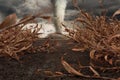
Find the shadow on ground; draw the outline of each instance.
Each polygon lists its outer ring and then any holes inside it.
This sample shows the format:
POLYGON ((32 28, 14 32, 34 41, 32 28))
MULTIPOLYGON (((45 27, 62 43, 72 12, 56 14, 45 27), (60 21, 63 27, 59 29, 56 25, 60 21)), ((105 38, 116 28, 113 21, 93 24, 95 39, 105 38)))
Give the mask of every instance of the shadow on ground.
MULTIPOLYGON (((54 47, 53 51, 41 52, 36 53, 32 54, 27 53, 23 56, 20 58, 20 62, 17 61, 13 59, 0 58, 0 80, 102 80, 100 79, 88 79, 71 75, 64 69, 61 63, 61 57, 64 56, 64 59, 71 65, 78 70, 79 66, 79 60, 82 65, 89 65, 89 57, 88 52, 83 53, 77 52, 75 52, 71 50, 72 48, 76 43, 74 41, 68 40, 56 39, 58 40, 53 39, 55 40, 50 40, 50 42, 51 44, 56 43, 56 45, 53 45, 54 47), (67 75, 55 77, 48 77, 44 72, 44 71, 61 72, 65 74, 67 75), (67 55, 64 55, 65 54, 67 55)), ((38 45, 44 42, 46 39, 42 40, 41 40, 36 43, 38 45)), ((116 76, 116 75, 115 74, 111 74, 112 76, 116 76)), ((119 73, 117 76, 119 76, 120 76, 119 73)))

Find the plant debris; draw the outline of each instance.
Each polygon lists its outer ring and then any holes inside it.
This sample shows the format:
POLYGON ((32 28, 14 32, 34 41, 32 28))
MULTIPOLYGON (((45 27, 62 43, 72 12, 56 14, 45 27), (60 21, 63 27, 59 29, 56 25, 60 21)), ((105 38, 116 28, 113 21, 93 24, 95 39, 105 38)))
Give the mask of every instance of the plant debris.
POLYGON ((67 30, 70 32, 70 37, 75 40, 75 41, 79 43, 77 47, 78 47, 78 49, 74 49, 74 48, 72 49, 77 51, 80 50, 89 50, 91 51, 90 55, 91 59, 96 58, 98 61, 99 59, 101 60, 105 60, 102 62, 107 62, 112 65, 113 63, 109 60, 113 59, 111 60, 115 61, 114 63, 116 63, 116 59, 117 60, 119 60, 120 52, 120 21, 112 19, 107 19, 106 16, 100 16, 100 17, 98 16, 94 17, 87 13, 81 11, 81 16, 75 20, 75 23, 80 23, 85 27, 78 26, 75 31, 71 31, 67 30), (100 59, 101 57, 102 59, 100 59))
MULTIPOLYGON (((80 15, 79 17, 75 19, 74 24, 78 26, 73 30, 66 29, 67 32, 69 32, 69 37, 71 38, 79 44, 75 45, 76 46, 71 49, 74 51, 82 51, 80 52, 89 51, 90 53, 90 67, 89 67, 95 75, 100 76, 100 74, 95 70, 101 70, 101 72, 108 71, 119 72, 120 70, 120 21, 116 19, 106 17, 105 15, 101 16, 93 16, 85 12, 81 11, 80 15)), ((119 14, 119 10, 113 15, 114 16, 118 14, 119 14)), ((65 68, 69 73, 70 71, 68 70, 65 68)), ((65 64, 67 63, 65 62, 64 62, 65 64)), ((65 26, 64 24, 63 26, 65 26)))
POLYGON ((40 29, 36 23, 36 25, 35 29, 33 31, 30 29, 23 30, 22 28, 31 21, 35 19, 30 16, 26 18, 22 19, 18 22, 16 22, 17 18, 16 14, 12 14, 8 16, 7 16, 5 20, 0 24, 0 32, 1 30, 0 35, 0 56, 8 56, 12 58, 16 58, 15 59, 19 60, 18 54, 24 53, 23 52, 28 50, 29 52, 29 49, 33 47, 33 42, 37 40, 38 40, 38 32, 40 29))
MULTIPOLYGON (((67 29, 65 30, 69 32, 69 37, 71 38, 78 43, 75 47, 73 47, 71 52, 73 51, 77 52, 79 51, 83 52, 87 50, 89 50, 90 61, 90 65, 88 66, 84 66, 80 64, 79 69, 81 70, 77 70, 72 67, 68 62, 63 59, 63 56, 61 59, 61 63, 66 71, 71 74, 74 75, 89 79, 93 78, 98 79, 117 80, 117 79, 110 77, 102 76, 101 72, 102 73, 104 73, 106 71, 111 71, 115 73, 119 73, 120 71, 120 21, 118 21, 117 19, 109 18, 105 17, 107 16, 92 16, 89 14, 82 11, 81 12, 82 15, 75 20, 75 25, 76 23, 77 27, 75 30, 71 30, 67 29), (92 73, 94 73, 89 75, 89 73, 84 74, 82 71, 82 69, 90 69, 88 70, 92 73), (82 26, 80 25, 77 24, 82 24, 82 26)), ((4 56, 7 57, 13 58, 17 60, 19 60, 19 56, 26 53, 27 52, 32 53, 38 51, 38 52, 41 51, 44 53, 53 53, 53 51, 57 51, 58 50, 56 49, 62 50, 57 47, 63 46, 59 44, 55 41, 54 40, 52 44, 50 41, 50 39, 48 39, 40 46, 34 46, 33 44, 39 39, 38 36, 38 31, 42 28, 39 28, 37 22, 34 30, 28 29, 23 29, 23 27, 31 22, 34 22, 34 19, 39 15, 33 16, 30 15, 25 17, 18 22, 17 21, 16 22, 17 18, 16 14, 12 14, 5 18, 5 19, 0 25, 0 57, 4 56)), ((49 70, 37 69, 35 72, 35 74, 43 73, 44 74, 48 77, 54 77, 69 76, 60 71, 53 71, 49 70)), ((50 21, 52 19, 48 16, 42 16, 40 17, 50 21)), ((43 60, 43 63, 50 63, 51 61, 55 61, 53 60, 48 60, 50 61, 45 60, 45 62, 43 60)), ((77 6, 77 4, 76 0, 74 0, 74 6, 78 7, 77 6)), ((113 17, 118 14, 119 14, 119 11, 113 15, 113 17)), ((47 59, 51 56, 44 58, 47 59)), ((118 80, 120 79, 118 75, 118 80)), ((38 58, 37 62, 38 61, 40 60, 38 58)), ((57 56, 56 56, 57 58, 59 57, 57 56)), ((39 65, 40 62, 38 62, 39 65)))
POLYGON ((76 70, 64 60, 63 61, 63 56, 61 59, 61 62, 66 71, 68 71, 68 73, 70 73, 74 75, 86 78, 90 78, 103 79, 115 80, 117 79, 106 77, 104 77, 100 76, 100 75, 93 67, 89 66, 80 66, 83 68, 88 68, 96 75, 91 76, 87 75, 85 75, 79 71, 76 70))

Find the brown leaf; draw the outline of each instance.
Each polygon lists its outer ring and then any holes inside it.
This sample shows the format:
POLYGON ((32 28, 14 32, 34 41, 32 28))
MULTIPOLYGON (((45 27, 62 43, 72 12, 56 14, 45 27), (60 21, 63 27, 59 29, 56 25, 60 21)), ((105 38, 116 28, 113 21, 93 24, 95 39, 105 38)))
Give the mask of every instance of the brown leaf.
POLYGON ((109 61, 108 58, 109 55, 105 55, 104 57, 105 61, 109 62, 107 61, 109 61))
MULTIPOLYGON (((29 15, 26 15, 21 19, 18 21, 20 22, 24 21, 30 18, 31 17, 33 16, 31 14, 27 14, 29 15)), ((28 23, 36 23, 38 22, 34 19, 32 20, 30 20, 26 22, 24 22, 24 25, 28 23)))
POLYGON ((21 52, 25 50, 26 50, 32 46, 32 44, 27 45, 29 46, 25 46, 20 49, 17 51, 16 52, 16 53, 21 52))
POLYGON ((113 60, 111 59, 107 62, 109 62, 109 64, 113 65, 113 60))
POLYGON ((95 51, 97 50, 91 50, 90 53, 90 57, 91 59, 95 59, 95 51))
POLYGON ((67 69, 68 72, 69 73, 79 76, 85 76, 83 74, 77 71, 73 68, 65 61, 64 62, 63 58, 61 62, 62 64, 66 71, 67 69))
POLYGON ((0 29, 7 27, 16 23, 17 19, 17 17, 15 13, 13 14, 12 14, 6 17, 2 23, 0 25, 0 29))
POLYGON ((95 75, 100 77, 100 75, 94 68, 90 66, 89 69, 90 67, 90 69, 95 75))
POLYGON ((84 52, 85 50, 85 48, 73 48, 72 51, 77 51, 75 52, 79 51, 84 52))
POLYGON ((61 72, 55 72, 55 75, 63 75, 63 73, 61 72))

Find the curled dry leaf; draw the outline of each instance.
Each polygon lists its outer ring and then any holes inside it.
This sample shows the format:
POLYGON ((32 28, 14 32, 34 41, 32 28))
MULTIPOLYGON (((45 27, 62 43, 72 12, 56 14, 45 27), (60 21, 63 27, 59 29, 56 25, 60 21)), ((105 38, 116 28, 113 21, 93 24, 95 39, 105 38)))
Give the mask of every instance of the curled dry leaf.
POLYGON ((105 61, 109 62, 107 61, 109 61, 108 56, 110 55, 105 55, 104 57, 105 61))
POLYGON ((95 59, 95 51, 97 50, 91 50, 90 53, 90 57, 91 59, 95 59))
POLYGON ((108 54, 104 56, 105 61, 109 63, 111 65, 113 65, 113 59, 109 58, 110 54, 109 56, 108 54))

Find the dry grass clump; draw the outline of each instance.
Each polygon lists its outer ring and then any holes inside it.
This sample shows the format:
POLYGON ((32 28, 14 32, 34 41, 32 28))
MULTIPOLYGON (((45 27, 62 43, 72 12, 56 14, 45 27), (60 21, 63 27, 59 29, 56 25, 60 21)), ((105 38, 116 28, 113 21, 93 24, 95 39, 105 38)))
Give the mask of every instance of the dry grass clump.
POLYGON ((77 30, 72 31, 68 30, 70 33, 70 37, 73 37, 71 38, 78 42, 77 49, 72 49, 75 50, 88 50, 92 51, 90 53, 91 60, 92 59, 96 61, 100 61, 98 62, 104 63, 106 62, 110 64, 111 65, 118 65, 118 62, 120 66, 120 21, 114 19, 106 18, 106 16, 96 16, 94 17, 87 13, 81 11, 81 16, 76 19, 75 22, 75 23, 79 24, 77 23, 83 24, 81 25, 85 27, 82 27, 78 25, 79 26, 75 29, 77 30))
POLYGON ((41 29, 37 27, 37 23, 35 28, 34 31, 31 31, 31 29, 22 30, 23 27, 35 18, 34 16, 30 16, 23 19, 18 22, 16 22, 17 18, 16 14, 12 14, 7 17, 6 18, 0 25, 0 56, 6 56, 17 59, 18 61, 19 57, 18 54, 20 54, 24 52, 25 51, 30 50, 31 47, 32 49, 33 43, 33 42, 37 40, 38 39, 37 35, 38 37, 38 31, 41 29))

